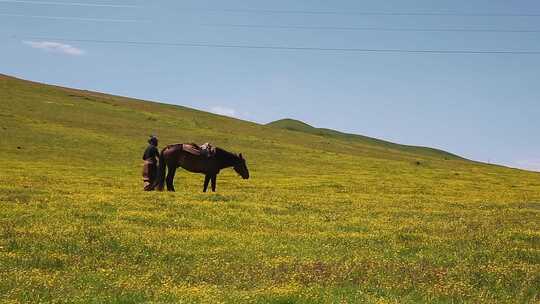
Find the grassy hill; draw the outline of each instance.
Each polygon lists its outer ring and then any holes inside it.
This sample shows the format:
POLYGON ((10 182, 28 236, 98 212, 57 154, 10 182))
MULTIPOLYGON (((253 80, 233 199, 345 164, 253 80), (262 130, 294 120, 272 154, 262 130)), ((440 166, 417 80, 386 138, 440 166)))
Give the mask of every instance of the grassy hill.
POLYGON ((446 159, 452 159, 461 158, 458 156, 441 150, 425 147, 402 145, 378 139, 360 135, 345 133, 330 129, 322 128, 316 128, 299 120, 289 119, 282 119, 266 124, 269 126, 300 132, 338 139, 345 141, 362 144, 369 146, 376 146, 391 149, 398 151, 416 154, 443 158, 446 159))
POLYGON ((540 299, 540 174, 471 162, 442 152, 404 146, 301 126, 304 131, 255 124, 187 108, 35 83, 0 75, 0 299, 3 303, 49 302, 110 303, 164 302, 200 303, 537 303, 540 299), (203 177, 183 171, 177 172, 176 193, 142 192, 141 157, 148 134, 158 134, 162 145, 177 142, 209 142, 246 156, 252 179, 243 181, 231 170, 224 171, 218 180, 218 194, 202 194, 203 177))

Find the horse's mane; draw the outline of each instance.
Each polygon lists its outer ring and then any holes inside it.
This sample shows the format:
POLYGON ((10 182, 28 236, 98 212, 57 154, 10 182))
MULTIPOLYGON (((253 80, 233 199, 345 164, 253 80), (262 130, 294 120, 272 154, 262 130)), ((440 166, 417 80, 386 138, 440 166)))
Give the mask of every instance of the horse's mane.
POLYGON ((239 156, 231 152, 230 152, 218 147, 215 147, 216 153, 216 158, 217 158, 232 165, 236 163, 238 161, 239 157, 239 156))

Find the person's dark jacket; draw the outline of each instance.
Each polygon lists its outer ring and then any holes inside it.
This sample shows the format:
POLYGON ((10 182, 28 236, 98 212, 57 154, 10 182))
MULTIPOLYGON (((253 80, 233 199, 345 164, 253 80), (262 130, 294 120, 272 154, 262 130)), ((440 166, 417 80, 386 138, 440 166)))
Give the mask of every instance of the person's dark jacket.
POLYGON ((156 161, 159 156, 159 152, 156 146, 152 145, 149 145, 144 152, 142 159, 145 160, 152 160, 156 161))

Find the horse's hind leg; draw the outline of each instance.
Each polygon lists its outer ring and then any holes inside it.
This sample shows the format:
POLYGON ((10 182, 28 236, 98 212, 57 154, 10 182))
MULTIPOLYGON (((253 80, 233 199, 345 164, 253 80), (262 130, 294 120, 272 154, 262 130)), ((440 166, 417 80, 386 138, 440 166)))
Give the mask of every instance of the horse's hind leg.
POLYGON ((208 185, 210 181, 211 177, 210 175, 205 175, 204 185, 203 190, 203 192, 207 192, 208 185))
POLYGON ((213 175, 212 174, 211 179, 212 192, 215 192, 216 191, 217 175, 213 175))
POLYGON ((169 166, 169 168, 166 179, 167 186, 167 190, 170 191, 174 192, 175 191, 174 186, 174 181, 175 173, 177 168, 174 166, 169 166))

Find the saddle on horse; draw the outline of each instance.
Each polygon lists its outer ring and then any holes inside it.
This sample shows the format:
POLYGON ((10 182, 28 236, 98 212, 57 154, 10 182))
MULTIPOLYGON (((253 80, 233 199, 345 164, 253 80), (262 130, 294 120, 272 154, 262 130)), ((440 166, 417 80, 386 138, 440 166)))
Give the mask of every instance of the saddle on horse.
POLYGON ((190 143, 192 144, 183 144, 182 147, 183 150, 191 154, 198 156, 203 156, 207 158, 209 158, 215 156, 216 152, 216 150, 214 146, 209 143, 205 143, 201 145, 200 146, 194 143, 190 143))

